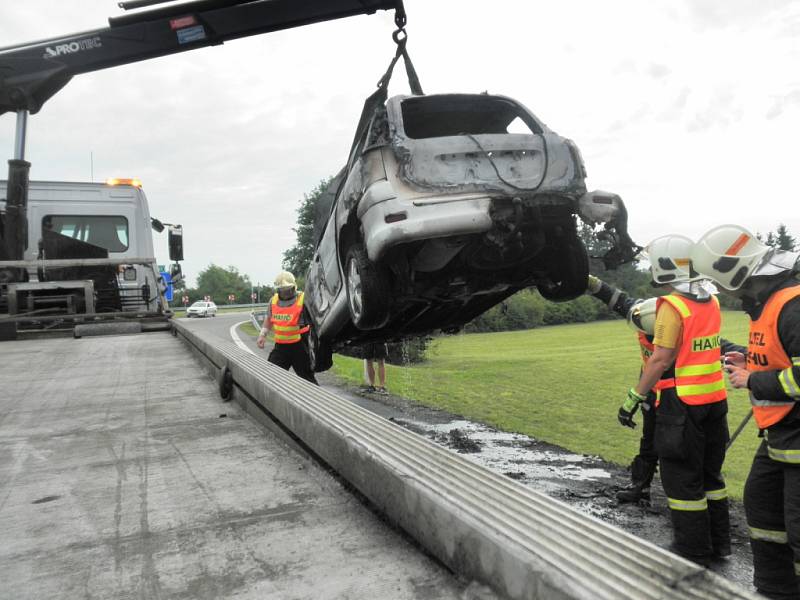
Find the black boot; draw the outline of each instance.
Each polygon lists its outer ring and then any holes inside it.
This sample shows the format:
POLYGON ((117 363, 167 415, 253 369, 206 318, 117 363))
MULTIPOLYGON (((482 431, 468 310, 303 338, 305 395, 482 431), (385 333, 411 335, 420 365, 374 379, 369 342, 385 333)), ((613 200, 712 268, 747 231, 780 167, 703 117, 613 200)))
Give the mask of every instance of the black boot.
POLYGON ((657 463, 645 460, 640 456, 636 455, 631 465, 631 475, 632 483, 625 488, 619 491, 616 496, 619 503, 635 503, 641 500, 650 501, 650 485, 656 470, 657 463))

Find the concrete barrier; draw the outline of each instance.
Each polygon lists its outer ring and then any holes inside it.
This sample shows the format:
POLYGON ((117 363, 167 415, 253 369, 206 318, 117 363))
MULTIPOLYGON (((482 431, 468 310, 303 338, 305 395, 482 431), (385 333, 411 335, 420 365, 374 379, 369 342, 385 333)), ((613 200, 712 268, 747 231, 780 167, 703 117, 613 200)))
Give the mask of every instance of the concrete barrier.
POLYGON ((684 559, 493 472, 299 378, 232 344, 190 329, 176 321, 176 332, 213 368, 229 367, 239 392, 235 396, 246 410, 266 412, 363 494, 380 511, 456 573, 492 587, 496 592, 513 600, 554 599, 673 599, 677 600, 740 599, 760 597, 684 559))

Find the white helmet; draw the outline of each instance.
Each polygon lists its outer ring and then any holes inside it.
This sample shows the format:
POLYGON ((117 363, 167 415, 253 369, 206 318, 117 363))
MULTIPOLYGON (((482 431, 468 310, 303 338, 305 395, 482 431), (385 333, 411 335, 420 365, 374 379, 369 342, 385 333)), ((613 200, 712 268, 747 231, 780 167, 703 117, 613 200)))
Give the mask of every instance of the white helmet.
POLYGON ((294 275, 290 272, 286 271, 282 271, 276 276, 274 284, 276 288, 287 288, 289 287, 296 288, 296 284, 294 275))
POLYGON ((698 272, 714 281, 727 290, 738 290, 757 269, 765 256, 770 251, 770 247, 760 242, 754 235, 744 228, 736 225, 722 225, 712 229, 703 235, 691 251, 692 264, 698 272))
POLYGON ((632 306, 629 310, 627 316, 627 322, 630 327, 637 331, 652 336, 654 334, 656 315, 657 298, 653 297, 645 300, 641 300, 632 306))
POLYGON ((645 250, 650 262, 652 280, 658 285, 673 284, 690 281, 699 277, 692 269, 690 257, 690 253, 694 243, 690 238, 680 235, 672 234, 660 237, 650 242, 645 250))

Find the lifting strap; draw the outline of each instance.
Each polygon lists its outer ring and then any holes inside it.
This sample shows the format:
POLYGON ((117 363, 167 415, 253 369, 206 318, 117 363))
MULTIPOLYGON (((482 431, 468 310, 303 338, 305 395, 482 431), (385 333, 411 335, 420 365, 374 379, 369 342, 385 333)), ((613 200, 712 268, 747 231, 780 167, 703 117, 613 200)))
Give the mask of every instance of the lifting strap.
POLYGON ((397 50, 386 71, 377 83, 377 90, 366 99, 352 145, 348 165, 354 160, 353 152, 369 124, 376 109, 384 106, 388 93, 388 86, 392 76, 394 67, 402 55, 411 93, 415 95, 424 95, 423 91, 417 74, 406 48, 407 40, 407 34, 405 30, 407 19, 401 3, 395 14, 395 24, 399 28, 392 33, 392 37, 397 46, 397 50))

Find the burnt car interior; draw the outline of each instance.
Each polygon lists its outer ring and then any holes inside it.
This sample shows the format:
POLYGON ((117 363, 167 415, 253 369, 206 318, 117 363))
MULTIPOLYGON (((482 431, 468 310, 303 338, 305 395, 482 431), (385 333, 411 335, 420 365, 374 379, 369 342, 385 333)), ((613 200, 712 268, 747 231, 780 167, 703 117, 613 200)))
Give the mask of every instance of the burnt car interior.
POLYGON ((488 96, 469 96, 453 95, 446 98, 414 97, 405 99, 402 104, 402 115, 405 132, 408 137, 414 139, 423 139, 448 136, 516 133, 541 134, 542 129, 514 104, 502 98, 488 96), (522 122, 527 127, 527 131, 520 131, 518 127, 522 122), (509 128, 512 123, 518 126, 509 128))

